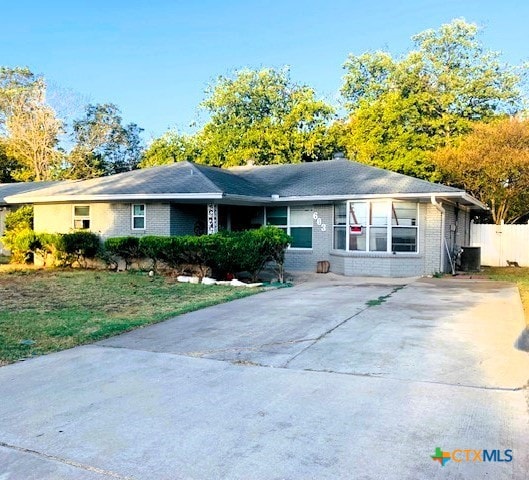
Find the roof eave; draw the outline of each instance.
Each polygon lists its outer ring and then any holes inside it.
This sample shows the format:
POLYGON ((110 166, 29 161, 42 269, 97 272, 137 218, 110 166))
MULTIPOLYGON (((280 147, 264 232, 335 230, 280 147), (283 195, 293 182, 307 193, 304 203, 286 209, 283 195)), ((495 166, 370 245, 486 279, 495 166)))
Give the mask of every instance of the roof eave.
POLYGON ((461 194, 457 195, 452 194, 448 195, 442 194, 436 194, 434 193, 429 196, 435 199, 439 198, 452 199, 460 199, 471 209, 478 209, 489 210, 489 207, 474 197, 465 192, 461 192, 461 194))
POLYGON ((326 195, 284 196, 280 196, 273 198, 273 201, 278 202, 301 201, 327 201, 340 200, 361 199, 384 198, 421 198, 430 199, 431 195, 441 198, 460 198, 467 202, 482 208, 488 208, 478 200, 463 191, 455 191, 453 192, 433 192, 411 193, 398 193, 360 194, 326 195))
POLYGON ((215 200, 223 198, 223 194, 218 192, 211 193, 175 193, 153 194, 75 194, 71 195, 67 194, 61 194, 50 196, 43 196, 17 195, 5 197, 5 201, 9 204, 40 203, 61 203, 84 202, 99 202, 110 201, 114 202, 118 201, 139 200, 145 201, 154 200, 215 200))
POLYGON ((283 196, 273 195, 268 197, 225 194, 219 192, 199 193, 173 193, 151 194, 77 194, 73 195, 63 194, 48 196, 16 195, 4 197, 6 204, 43 203, 101 202, 138 201, 150 201, 163 200, 170 201, 181 200, 185 201, 200 200, 219 200, 235 202, 241 204, 265 204, 281 202, 325 202, 356 199, 391 198, 423 198, 428 199, 432 197, 451 199, 460 199, 476 208, 487 210, 489 208, 478 200, 463 191, 449 192, 405 193, 365 194, 327 195, 283 196))
POLYGON ((240 204, 256 204, 271 203, 275 200, 271 197, 267 196, 249 196, 237 194, 224 194, 224 200, 228 203, 234 202, 240 204))

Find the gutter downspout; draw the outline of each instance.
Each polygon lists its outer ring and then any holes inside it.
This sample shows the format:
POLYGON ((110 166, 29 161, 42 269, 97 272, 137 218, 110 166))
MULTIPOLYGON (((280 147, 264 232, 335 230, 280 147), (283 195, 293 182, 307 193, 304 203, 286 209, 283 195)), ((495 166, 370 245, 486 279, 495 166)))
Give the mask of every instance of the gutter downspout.
POLYGON ((445 238, 445 217, 446 212, 441 203, 437 202, 435 195, 431 195, 431 204, 436 207, 436 208, 441 214, 441 230, 440 253, 441 271, 444 271, 445 262, 445 254, 444 250, 445 238))

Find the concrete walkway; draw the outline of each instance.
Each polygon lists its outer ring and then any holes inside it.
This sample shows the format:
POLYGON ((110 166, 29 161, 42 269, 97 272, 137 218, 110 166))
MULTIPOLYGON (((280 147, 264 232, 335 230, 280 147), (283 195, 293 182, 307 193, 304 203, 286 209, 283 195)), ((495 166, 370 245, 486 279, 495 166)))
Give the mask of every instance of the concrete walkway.
POLYGON ((325 276, 290 289, 276 290, 193 313, 105 341, 0 368, 0 480, 25 479, 417 479, 526 479, 529 468, 529 421, 528 402, 529 356, 518 290, 507 284, 480 281, 432 280, 380 281, 325 276), (461 449, 513 450, 513 462, 449 462, 443 467, 431 459, 437 446, 446 451, 461 449))

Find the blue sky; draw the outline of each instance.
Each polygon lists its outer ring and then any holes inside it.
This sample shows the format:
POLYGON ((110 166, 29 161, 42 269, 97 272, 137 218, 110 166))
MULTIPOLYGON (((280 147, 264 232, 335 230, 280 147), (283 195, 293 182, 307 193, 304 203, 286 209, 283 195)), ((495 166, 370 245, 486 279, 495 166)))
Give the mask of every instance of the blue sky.
POLYGON ((145 139, 160 135, 169 128, 191 132, 189 125, 204 120, 204 114, 197 114, 197 108, 204 95, 204 88, 218 76, 240 68, 279 67, 289 64, 293 80, 313 86, 321 97, 335 104, 343 73, 342 66, 348 54, 383 49, 399 55, 411 47, 410 36, 461 16, 484 27, 483 41, 487 48, 500 51, 507 62, 515 65, 529 60, 529 2, 512 0, 497 1, 481 0, 405 0, 401 1, 291 0, 274 1, 210 0, 186 1, 172 0, 91 0, 49 1, 26 0, 2 6, 2 27, 0 31, 0 66, 27 66, 34 72, 44 75, 51 86, 51 100, 67 115, 78 115, 84 103, 114 102, 121 108, 125 120, 135 122, 145 129, 145 139))

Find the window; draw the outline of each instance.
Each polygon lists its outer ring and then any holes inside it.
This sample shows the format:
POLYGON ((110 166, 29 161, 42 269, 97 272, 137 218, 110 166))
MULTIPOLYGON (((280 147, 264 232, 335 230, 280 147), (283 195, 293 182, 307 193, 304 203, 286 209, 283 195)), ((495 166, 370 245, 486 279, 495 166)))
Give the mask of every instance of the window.
POLYGON ((132 230, 142 230, 146 228, 146 208, 145 204, 132 204, 132 230))
POLYGON ((347 218, 347 202, 343 202, 335 205, 334 210, 334 249, 346 250, 346 240, 347 218))
POLYGON ((290 207, 290 230, 289 234, 293 237, 291 247, 296 248, 312 248, 312 234, 313 212, 312 208, 308 207, 290 207))
POLYGON ((418 222, 418 204, 414 202, 384 201, 351 201, 334 204, 334 248, 341 250, 377 252, 417 252, 418 222))
POLYGON ((392 205, 392 251, 397 252, 417 252, 417 204, 410 202, 394 202, 392 205))
POLYGON ((291 248, 312 248, 312 234, 313 212, 312 207, 283 207, 266 207, 266 224, 276 226, 292 236, 291 248))
POLYGON ((73 215, 73 228, 77 230, 88 229, 90 228, 90 206, 86 205, 75 205, 73 215))
POLYGON ((268 208, 267 206, 266 211, 266 223, 269 225, 273 225, 283 229, 283 230, 287 231, 288 219, 288 207, 274 207, 268 208))
POLYGON ((349 250, 358 251, 366 251, 367 225, 367 218, 368 204, 364 202, 349 202, 349 225, 348 229, 349 233, 349 250))
POLYGON ((387 251, 388 235, 387 233, 388 217, 387 213, 388 209, 388 202, 370 202, 369 229, 369 251, 387 251))

